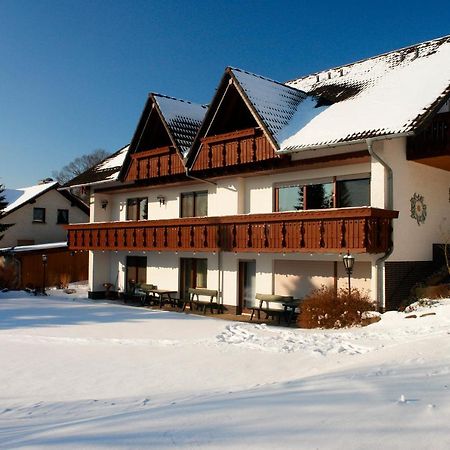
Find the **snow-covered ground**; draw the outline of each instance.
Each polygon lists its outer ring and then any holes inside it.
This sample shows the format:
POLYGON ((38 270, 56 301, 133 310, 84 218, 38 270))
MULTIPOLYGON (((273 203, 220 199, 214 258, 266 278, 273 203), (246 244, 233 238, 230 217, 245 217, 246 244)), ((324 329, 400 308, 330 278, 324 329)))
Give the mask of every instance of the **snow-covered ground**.
POLYGON ((182 314, 89 301, 82 290, 72 296, 54 290, 49 297, 37 297, 15 292, 0 293, 0 447, 10 449, 113 449, 118 448, 141 449, 194 448, 249 449, 450 449, 450 300, 443 300, 438 306, 417 310, 415 318, 405 319, 405 313, 390 312, 383 315, 381 321, 368 327, 346 330, 305 330, 240 323, 182 314), (432 312, 436 315, 420 316, 432 312))

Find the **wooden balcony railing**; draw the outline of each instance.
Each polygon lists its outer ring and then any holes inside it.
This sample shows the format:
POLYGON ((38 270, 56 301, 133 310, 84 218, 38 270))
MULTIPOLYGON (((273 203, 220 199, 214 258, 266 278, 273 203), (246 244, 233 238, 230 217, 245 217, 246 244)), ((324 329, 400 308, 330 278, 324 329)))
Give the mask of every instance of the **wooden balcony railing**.
POLYGON ((264 135, 261 129, 257 128, 251 128, 234 132, 206 137, 202 139, 202 146, 195 162, 191 170, 196 171, 221 168, 225 168, 270 160, 276 160, 282 157, 276 154, 273 148, 264 135))
POLYGON ((137 181, 163 177, 167 176, 185 174, 185 169, 182 160, 173 147, 163 147, 159 148, 135 153, 131 155, 131 163, 130 168, 126 177, 126 181, 137 181))
POLYGON ((367 207, 285 213, 281 213, 159 220, 77 224, 67 226, 69 247, 73 250, 118 250, 161 251, 185 251, 210 252, 215 251, 246 252, 305 252, 338 253, 348 249, 355 253, 383 253, 390 247, 392 234, 391 221, 398 216, 398 212, 367 207))
POLYGON ((445 169, 450 170, 450 113, 441 113, 436 115, 428 126, 421 132, 415 136, 408 137, 407 144, 407 159, 410 160, 422 162, 429 165, 445 169))

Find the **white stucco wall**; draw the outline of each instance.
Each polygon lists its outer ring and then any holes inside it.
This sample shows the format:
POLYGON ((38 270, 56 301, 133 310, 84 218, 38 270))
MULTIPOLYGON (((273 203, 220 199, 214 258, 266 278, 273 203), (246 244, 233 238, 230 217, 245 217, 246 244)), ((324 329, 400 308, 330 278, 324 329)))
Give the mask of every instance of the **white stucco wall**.
POLYGON ((14 225, 6 231, 4 236, 0 243, 0 247, 8 247, 17 245, 18 240, 34 240, 34 244, 39 244, 55 242, 61 242, 66 240, 66 231, 63 226, 57 223, 57 209, 65 209, 69 210, 69 222, 73 223, 88 222, 89 216, 76 206, 72 206, 70 201, 61 194, 55 190, 51 190, 36 199, 34 204, 26 204, 9 214, 1 220, 4 223, 13 223, 14 225), (45 223, 33 223, 33 208, 45 208, 45 223))
MULTIPOLYGON (((450 183, 450 172, 406 160, 406 138, 399 138, 384 141, 376 146, 375 150, 391 167, 393 171, 393 209, 399 211, 399 218, 394 220, 394 252, 388 261, 426 261, 432 259, 432 244, 442 242, 442 234, 440 229, 445 222, 449 227, 450 213, 449 193, 450 183), (411 199, 415 193, 422 195, 427 208, 427 216, 425 222, 419 225, 415 219, 411 217, 411 199)), ((381 192, 385 175, 380 163, 372 162, 372 178, 373 182, 372 195, 375 200, 375 206, 383 207, 386 202, 386 191, 383 199, 381 192)))
POLYGON ((170 187, 149 187, 130 190, 112 195, 101 193, 95 193, 95 211, 92 216, 96 222, 109 221, 123 221, 126 217, 126 207, 127 199, 137 197, 148 197, 148 216, 150 220, 179 218, 180 214, 180 201, 181 193, 196 191, 208 191, 208 216, 218 216, 244 214, 271 213, 274 208, 273 187, 280 183, 310 181, 329 179, 333 176, 343 176, 369 174, 371 166, 367 164, 353 164, 310 170, 296 170, 277 174, 229 178, 215 181, 216 185, 205 183, 184 184, 170 187), (157 196, 164 196, 166 205, 160 205, 157 196), (100 207, 102 200, 108 200, 108 206, 104 209, 100 207))
MULTIPOLYGON (((371 174, 371 206, 385 208, 388 196, 385 170, 381 164, 373 159, 371 163, 346 165, 307 170, 298 170, 268 175, 244 176, 218 180, 216 185, 197 182, 168 187, 161 186, 141 188, 111 195, 100 193, 95 194, 96 208, 94 215, 96 221, 125 220, 127 198, 149 197, 149 220, 178 218, 180 213, 180 196, 181 192, 208 191, 208 216, 268 213, 273 212, 273 187, 280 183, 323 180, 332 177, 371 174), (105 197, 108 201, 108 208, 102 209, 98 206, 105 197), (166 198, 166 205, 160 205, 157 198, 160 194, 166 198)), ((337 287, 347 288, 347 277, 342 266, 341 255, 303 254, 269 254, 243 253, 221 253, 221 271, 219 271, 219 254, 179 252, 146 252, 148 268, 146 281, 168 289, 179 289, 179 260, 183 257, 208 258, 208 288, 222 290, 224 303, 230 305, 238 305, 238 275, 239 261, 255 259, 256 265, 256 292, 303 296, 321 284, 334 284, 334 267, 333 260, 337 262, 337 287)), ((394 252, 389 261, 431 260, 432 244, 441 240, 439 228, 445 217, 450 223, 450 206, 449 199, 450 173, 406 160, 406 140, 401 138, 374 143, 374 150, 392 167, 394 174, 394 208, 400 212, 399 218, 394 220, 394 252), (427 218, 424 224, 419 225, 410 216, 410 200, 414 193, 423 194, 427 209, 427 218)), ((102 268, 92 275, 97 290, 106 281, 117 284, 120 289, 124 289, 126 255, 143 255, 143 253, 111 252, 108 260, 105 256, 98 257, 100 264, 109 266, 105 273, 102 268)), ((373 299, 376 295, 375 260, 381 255, 356 255, 356 262, 351 285, 368 291, 373 299)))

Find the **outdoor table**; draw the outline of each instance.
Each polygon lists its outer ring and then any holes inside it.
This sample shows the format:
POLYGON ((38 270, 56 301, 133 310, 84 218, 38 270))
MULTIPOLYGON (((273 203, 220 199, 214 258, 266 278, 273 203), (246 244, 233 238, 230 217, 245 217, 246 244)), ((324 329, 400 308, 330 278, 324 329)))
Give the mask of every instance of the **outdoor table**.
POLYGON ((256 299, 259 300, 259 307, 253 307, 252 310, 251 321, 256 311, 258 319, 260 319, 260 312, 262 311, 266 313, 266 318, 272 316, 273 318, 278 317, 278 323, 281 324, 281 317, 283 316, 287 324, 290 325, 296 309, 301 304, 301 299, 294 299, 288 296, 261 294, 256 294, 256 299), (272 308, 270 304, 281 306, 284 308, 272 308), (266 308, 262 307, 265 302, 266 308))
POLYGON ((177 294, 178 291, 172 290, 160 289, 154 288, 156 289, 145 289, 146 295, 151 295, 155 296, 153 297, 158 299, 160 308, 166 303, 168 303, 172 306, 176 306, 175 304, 176 300, 172 297, 172 295, 177 294))

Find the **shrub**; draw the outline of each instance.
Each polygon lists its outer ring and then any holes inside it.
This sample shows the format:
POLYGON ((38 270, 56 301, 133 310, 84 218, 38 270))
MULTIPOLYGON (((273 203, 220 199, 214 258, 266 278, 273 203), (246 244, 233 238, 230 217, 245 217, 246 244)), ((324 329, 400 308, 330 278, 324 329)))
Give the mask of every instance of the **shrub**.
POLYGON ((366 311, 372 311, 375 309, 374 305, 366 292, 353 288, 350 294, 347 289, 341 289, 336 292, 333 288, 323 286, 319 289, 315 290, 304 299, 301 308, 301 312, 298 319, 298 326, 305 328, 339 328, 360 325, 362 324, 362 314, 366 311))
POLYGON ((17 276, 15 268, 13 265, 4 265, 0 266, 0 288, 5 288, 12 289, 14 288, 16 284, 17 276))

